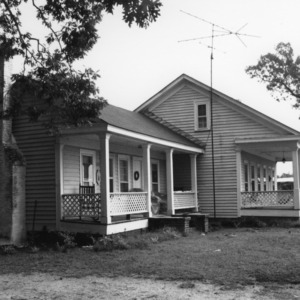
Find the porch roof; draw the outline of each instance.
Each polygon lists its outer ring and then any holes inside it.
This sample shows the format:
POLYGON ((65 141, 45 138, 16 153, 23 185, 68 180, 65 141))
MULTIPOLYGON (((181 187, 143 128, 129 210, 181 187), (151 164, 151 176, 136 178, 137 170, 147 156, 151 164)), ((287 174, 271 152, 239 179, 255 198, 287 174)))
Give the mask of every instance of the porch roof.
POLYGON ((118 128, 122 130, 127 130, 139 134, 163 140, 193 148, 203 149, 199 145, 180 135, 168 128, 140 113, 135 112, 111 105, 107 105, 102 111, 101 114, 100 119, 107 124, 118 128))
POLYGON ((269 159, 276 161, 280 161, 284 158, 287 160, 292 160, 292 154, 291 152, 296 150, 296 149, 300 148, 300 135, 284 135, 282 136, 265 137, 261 137, 239 138, 235 139, 235 143, 241 150, 269 159))

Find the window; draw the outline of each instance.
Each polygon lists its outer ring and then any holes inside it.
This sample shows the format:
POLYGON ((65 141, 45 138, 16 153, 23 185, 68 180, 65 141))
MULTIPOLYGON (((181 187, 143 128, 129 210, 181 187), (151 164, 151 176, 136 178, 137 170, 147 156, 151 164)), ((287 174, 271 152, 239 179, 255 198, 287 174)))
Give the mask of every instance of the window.
POLYGON ((275 171, 276 170, 272 169, 272 191, 275 191, 275 171))
POLYGON ((128 192, 129 190, 129 157, 125 156, 119 156, 119 176, 120 192, 128 192))
POLYGON ((255 166, 253 165, 251 165, 251 191, 255 191, 256 190, 255 187, 255 166))
POLYGON ((158 192, 160 191, 159 184, 159 162, 157 161, 152 161, 151 164, 151 168, 152 186, 152 191, 154 192, 158 192))
POLYGON ((114 191, 114 162, 113 158, 110 158, 109 161, 109 181, 110 193, 113 193, 114 191))
POLYGON ((80 179, 81 185, 91 186, 95 184, 95 152, 93 151, 85 150, 81 150, 80 153, 80 179))
POLYGON ((210 129, 210 110, 209 103, 208 101, 202 102, 204 101, 200 102, 195 102, 195 130, 206 130, 210 129))
POLYGON ((267 173, 266 168, 264 165, 263 172, 263 187, 264 191, 267 191, 267 173))
POLYGON ((261 167, 259 166, 257 166, 257 183, 258 191, 261 191, 261 167))

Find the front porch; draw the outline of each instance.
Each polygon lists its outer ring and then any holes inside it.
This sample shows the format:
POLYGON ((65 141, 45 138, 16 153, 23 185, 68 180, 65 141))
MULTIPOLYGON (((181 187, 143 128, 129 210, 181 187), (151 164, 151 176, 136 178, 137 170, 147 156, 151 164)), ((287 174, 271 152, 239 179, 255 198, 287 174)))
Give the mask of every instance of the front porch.
POLYGON ((186 209, 194 212, 198 212, 197 185, 197 155, 204 152, 199 148, 172 142, 146 137, 142 135, 133 135, 123 130, 122 135, 118 129, 110 128, 109 132, 102 129, 81 133, 79 129, 60 138, 60 194, 58 198, 58 204, 60 208, 60 213, 58 221, 60 229, 97 232, 103 234, 109 234, 140 229, 148 227, 148 219, 157 214, 173 215, 178 211, 186 209), (183 170, 185 175, 185 182, 182 182, 180 176, 176 176, 174 168, 183 170), (92 188, 93 192, 83 193, 79 192, 82 187, 92 188))
POLYGON ((299 136, 294 136, 288 137, 284 137, 245 139, 236 139, 237 149, 238 190, 239 208, 240 216, 277 217, 290 217, 300 219, 300 208, 299 204, 300 198, 299 188, 300 184, 300 151, 299 136), (293 177, 294 185, 292 190, 280 190, 281 186, 277 182, 277 163, 284 163, 289 161, 292 162, 293 170, 293 177))
MULTIPOLYGON (((114 228, 123 227, 123 232, 127 229, 134 230, 135 228, 134 224, 128 224, 131 223, 141 223, 140 220, 148 220, 148 218, 157 215, 167 215, 167 203, 161 202, 159 201, 164 201, 158 197, 153 195, 151 198, 150 212, 148 209, 148 193, 144 192, 128 192, 126 193, 110 193, 109 199, 110 205, 110 211, 111 225, 115 225, 118 224, 118 226, 107 226, 111 229, 114 228), (121 223, 124 223, 122 227, 121 223)), ((101 193, 95 194, 66 194, 62 195, 62 221, 66 223, 109 225, 101 222, 101 193)), ((184 209, 190 209, 197 212, 196 195, 194 192, 174 192, 174 206, 171 210, 175 212, 184 209)), ((145 227, 149 226, 147 222, 141 222, 145 227)))

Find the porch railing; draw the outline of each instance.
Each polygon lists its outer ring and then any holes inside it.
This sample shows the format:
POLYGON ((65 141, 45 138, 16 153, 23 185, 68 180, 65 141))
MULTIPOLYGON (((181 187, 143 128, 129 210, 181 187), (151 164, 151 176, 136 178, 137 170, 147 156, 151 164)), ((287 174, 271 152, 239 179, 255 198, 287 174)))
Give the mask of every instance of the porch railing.
POLYGON ((174 207, 175 209, 194 208, 195 206, 195 193, 193 192, 174 192, 174 207))
POLYGON ((95 219, 99 219, 101 214, 101 194, 63 194, 62 197, 62 213, 63 219, 70 218, 77 218, 81 219, 85 217, 89 217, 95 219))
POLYGON ((284 191, 275 191, 253 192, 242 192, 241 195, 241 207, 244 208, 251 208, 256 207, 260 208, 267 207, 293 207, 294 205, 294 192, 291 190, 286 190, 284 191))
POLYGON ((111 216, 123 215, 128 214, 139 213, 143 213, 148 212, 147 205, 147 193, 145 192, 135 192, 133 193, 111 193, 110 196, 110 206, 111 216))

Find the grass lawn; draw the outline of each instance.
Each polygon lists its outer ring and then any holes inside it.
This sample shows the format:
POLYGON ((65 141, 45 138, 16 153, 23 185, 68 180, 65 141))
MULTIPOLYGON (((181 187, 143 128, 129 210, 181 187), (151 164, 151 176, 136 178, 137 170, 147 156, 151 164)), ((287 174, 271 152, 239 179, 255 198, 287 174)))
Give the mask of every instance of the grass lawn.
POLYGON ((152 243, 146 250, 136 249, 105 251, 96 252, 91 249, 75 248, 65 253, 54 251, 40 251, 36 253, 18 252, 13 255, 0 255, 0 274, 17 273, 27 273, 42 272, 64 277, 83 277, 88 275, 109 276, 132 276, 145 277, 169 280, 198 280, 205 282, 228 285, 263 283, 300 284, 300 228, 282 228, 272 227, 259 229, 244 228, 232 229, 223 229, 203 235, 195 231, 191 232, 189 236, 158 243, 152 243))

